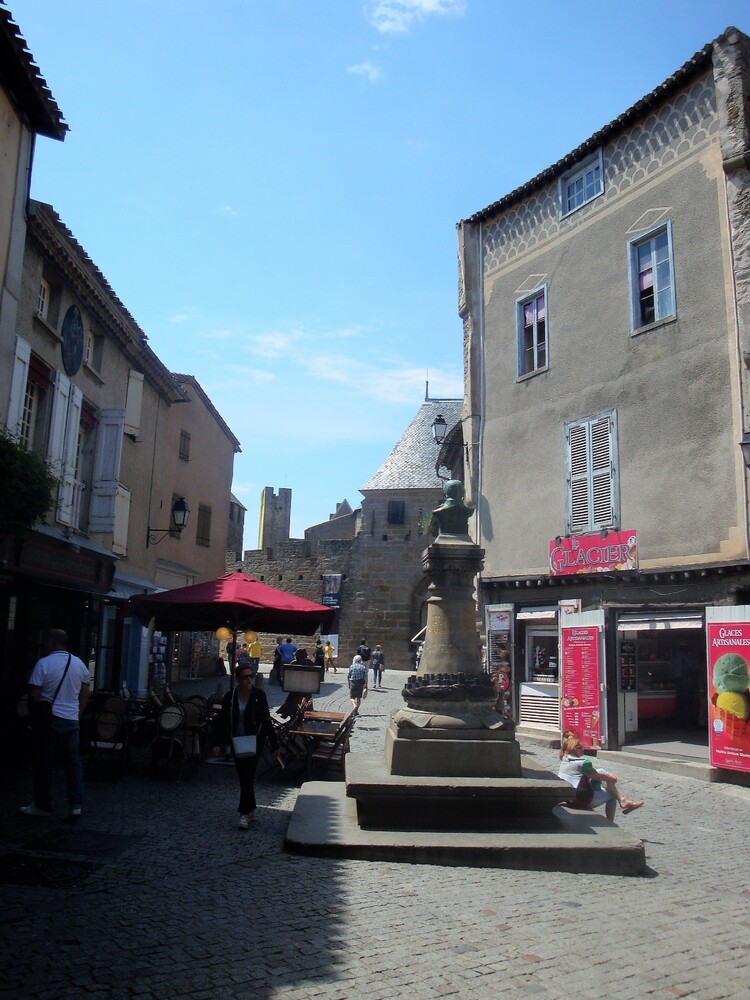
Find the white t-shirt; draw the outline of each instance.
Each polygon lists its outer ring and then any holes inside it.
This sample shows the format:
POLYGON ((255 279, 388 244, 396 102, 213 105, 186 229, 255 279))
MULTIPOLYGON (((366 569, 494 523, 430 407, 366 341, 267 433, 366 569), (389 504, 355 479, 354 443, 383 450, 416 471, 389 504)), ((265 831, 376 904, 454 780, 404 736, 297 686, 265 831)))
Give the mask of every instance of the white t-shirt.
MULTIPOLYGON (((72 654, 69 668, 52 707, 52 714, 57 717, 74 721, 79 720, 79 695, 82 685, 90 683, 89 670, 79 658, 72 654)), ((33 670, 29 681, 30 685, 41 688, 41 699, 51 703, 65 668, 68 658, 68 652, 56 651, 38 660, 33 670)))

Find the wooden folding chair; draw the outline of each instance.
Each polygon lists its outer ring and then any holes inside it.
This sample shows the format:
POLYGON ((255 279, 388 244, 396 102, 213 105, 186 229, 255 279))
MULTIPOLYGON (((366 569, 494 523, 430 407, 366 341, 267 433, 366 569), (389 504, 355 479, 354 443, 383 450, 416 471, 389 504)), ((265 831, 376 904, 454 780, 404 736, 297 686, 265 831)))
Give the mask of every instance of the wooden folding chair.
POLYGON ((317 742, 312 752, 310 762, 310 776, 318 769, 322 769, 321 777, 325 777, 330 767, 343 773, 344 759, 350 748, 350 737, 356 721, 356 716, 353 711, 343 721, 334 735, 330 738, 321 740, 317 742))

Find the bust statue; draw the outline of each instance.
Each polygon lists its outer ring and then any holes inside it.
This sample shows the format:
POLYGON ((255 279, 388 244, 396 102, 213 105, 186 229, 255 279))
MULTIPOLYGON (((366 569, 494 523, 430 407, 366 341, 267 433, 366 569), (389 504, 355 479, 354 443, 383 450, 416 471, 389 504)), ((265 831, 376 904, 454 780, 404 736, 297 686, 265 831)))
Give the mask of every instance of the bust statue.
POLYGON ((450 480, 444 483, 443 489, 445 497, 444 503, 433 511, 433 522, 437 523, 438 535, 457 535, 464 536, 468 534, 468 522, 475 509, 464 503, 464 487, 460 480, 450 480))

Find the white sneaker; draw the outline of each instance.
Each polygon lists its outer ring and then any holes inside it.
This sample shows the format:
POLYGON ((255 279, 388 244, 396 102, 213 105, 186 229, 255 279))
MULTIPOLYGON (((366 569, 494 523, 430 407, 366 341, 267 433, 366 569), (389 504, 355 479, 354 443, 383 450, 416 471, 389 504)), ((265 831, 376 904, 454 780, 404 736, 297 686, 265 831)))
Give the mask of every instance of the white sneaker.
POLYGON ((241 814, 239 822, 239 829, 245 830, 249 829, 250 814, 241 814))
POLYGON ((52 815, 50 811, 46 811, 39 808, 35 803, 30 803, 32 804, 20 808, 19 813, 26 816, 35 817, 49 817, 52 815))

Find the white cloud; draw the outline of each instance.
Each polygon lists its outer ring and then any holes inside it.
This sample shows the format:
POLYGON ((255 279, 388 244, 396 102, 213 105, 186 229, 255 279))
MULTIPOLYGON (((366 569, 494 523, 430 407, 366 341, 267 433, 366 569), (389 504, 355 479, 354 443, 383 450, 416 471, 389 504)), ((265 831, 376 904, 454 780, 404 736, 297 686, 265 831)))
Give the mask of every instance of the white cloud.
POLYGON ((368 19, 375 29, 384 33, 403 33, 408 31, 413 23, 432 15, 443 16, 461 16, 465 12, 466 0, 372 0, 366 6, 368 19))
POLYGON ((219 214, 232 218, 238 218, 239 214, 236 209, 231 206, 222 206, 217 210, 219 214))
POLYGON ((370 82, 374 82, 381 78, 381 69, 368 61, 364 62, 347 67, 347 72, 353 74, 363 76, 370 82))
POLYGON ((169 322, 179 324, 195 320, 200 318, 200 315, 195 313, 178 313, 169 318, 169 322))
POLYGON ((235 332, 229 329, 216 329, 208 331, 201 334, 201 338, 208 340, 226 340, 234 338, 236 336, 235 332))
POLYGON ((292 351, 305 336, 301 331, 297 330, 290 331, 270 331, 265 333, 249 336, 245 350, 267 360, 271 360, 283 357, 289 357, 292 351))

